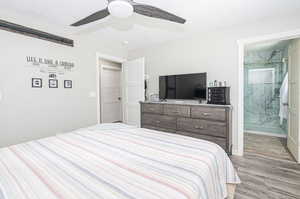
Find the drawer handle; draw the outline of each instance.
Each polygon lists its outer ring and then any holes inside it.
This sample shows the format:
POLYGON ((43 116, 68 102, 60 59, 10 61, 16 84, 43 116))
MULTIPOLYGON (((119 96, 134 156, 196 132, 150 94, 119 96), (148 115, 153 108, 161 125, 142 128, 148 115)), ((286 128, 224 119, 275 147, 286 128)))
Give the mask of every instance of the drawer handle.
POLYGON ((202 113, 203 116, 208 116, 212 114, 209 113, 202 113))
POLYGON ((172 113, 179 113, 179 111, 172 111, 172 113))
POLYGON ((156 109, 152 108, 149 108, 150 111, 154 111, 156 109))
POLYGON ((198 129, 204 129, 204 127, 202 126, 197 126, 197 125, 193 128, 198 129))
POLYGON ((155 122, 159 124, 161 122, 158 120, 155 122))

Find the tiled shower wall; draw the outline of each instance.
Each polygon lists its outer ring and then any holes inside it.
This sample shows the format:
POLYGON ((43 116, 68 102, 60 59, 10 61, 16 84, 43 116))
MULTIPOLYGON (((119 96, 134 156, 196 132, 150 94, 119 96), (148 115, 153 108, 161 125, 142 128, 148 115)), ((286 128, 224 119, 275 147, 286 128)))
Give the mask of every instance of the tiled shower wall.
POLYGON ((288 46, 265 50, 250 50, 245 52, 244 93, 244 127, 246 132, 251 131, 281 134, 287 134, 287 123, 286 119, 281 125, 279 116, 280 104, 280 90, 283 81, 288 69, 288 46))

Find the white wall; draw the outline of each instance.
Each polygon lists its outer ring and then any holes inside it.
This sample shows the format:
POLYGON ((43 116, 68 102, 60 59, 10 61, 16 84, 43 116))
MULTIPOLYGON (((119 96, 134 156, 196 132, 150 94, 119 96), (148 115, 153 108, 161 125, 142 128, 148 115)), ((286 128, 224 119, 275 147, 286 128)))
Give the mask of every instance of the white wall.
POLYGON ((187 73, 206 72, 208 73, 208 81, 219 80, 226 80, 231 87, 231 102, 234 107, 233 116, 233 152, 237 154, 237 120, 238 116, 237 112, 238 96, 238 45, 237 41, 241 39, 268 34, 287 31, 300 28, 300 24, 299 22, 300 16, 293 16, 281 17, 268 19, 255 24, 245 24, 244 26, 234 27, 222 30, 218 30, 205 33, 200 33, 191 37, 173 42, 164 43, 164 44, 150 47, 146 49, 140 49, 129 52, 129 59, 142 56, 146 57, 146 74, 150 76, 149 83, 149 93, 158 93, 158 76, 163 75, 187 73))
POLYGON ((75 41, 75 47, 69 47, 1 30, 0 31, 0 88, 3 98, 0 102, 0 147, 2 147, 26 141, 54 135, 58 133, 67 132, 74 129, 94 124, 97 122, 97 97, 89 97, 89 92, 96 92, 96 52, 122 57, 126 55, 122 49, 117 49, 107 48, 91 38, 86 38, 66 35, 75 41), (75 63, 75 71, 64 76, 59 76, 59 89, 48 89, 48 76, 26 67, 26 56, 34 56, 44 58, 63 60, 75 63), (31 88, 31 77, 43 77, 44 88, 40 89, 36 89, 31 88), (69 79, 73 80, 73 89, 64 89, 62 84, 64 79, 69 79))

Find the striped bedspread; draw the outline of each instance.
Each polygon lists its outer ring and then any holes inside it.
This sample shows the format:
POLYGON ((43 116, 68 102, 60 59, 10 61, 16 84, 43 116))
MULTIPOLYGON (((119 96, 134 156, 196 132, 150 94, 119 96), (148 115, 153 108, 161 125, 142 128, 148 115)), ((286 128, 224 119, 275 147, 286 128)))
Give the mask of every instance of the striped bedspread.
POLYGON ((0 149, 0 199, 223 199, 227 197, 226 183, 238 184, 240 181, 234 169, 230 160, 221 147, 209 142, 172 134, 128 126, 123 124, 104 124, 84 129, 80 129, 69 133, 0 149))

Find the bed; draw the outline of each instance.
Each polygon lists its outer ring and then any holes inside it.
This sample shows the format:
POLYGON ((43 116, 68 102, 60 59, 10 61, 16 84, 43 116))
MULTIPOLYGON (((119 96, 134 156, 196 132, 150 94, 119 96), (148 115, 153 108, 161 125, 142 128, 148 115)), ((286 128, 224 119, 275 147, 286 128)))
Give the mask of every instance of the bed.
POLYGON ((232 196, 235 185, 239 184, 240 180, 229 158, 222 148, 215 144, 206 141, 183 136, 129 126, 124 124, 102 124, 47 138, 0 149, 0 199, 223 199, 232 196))

